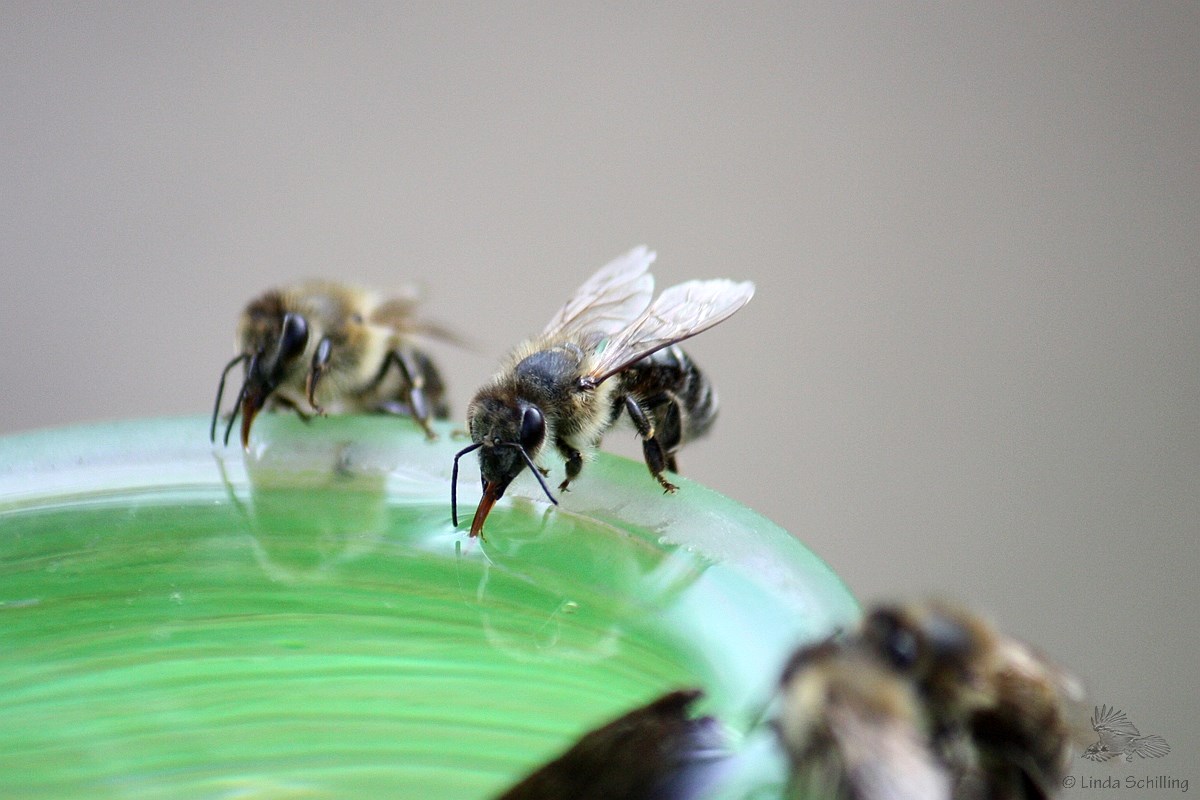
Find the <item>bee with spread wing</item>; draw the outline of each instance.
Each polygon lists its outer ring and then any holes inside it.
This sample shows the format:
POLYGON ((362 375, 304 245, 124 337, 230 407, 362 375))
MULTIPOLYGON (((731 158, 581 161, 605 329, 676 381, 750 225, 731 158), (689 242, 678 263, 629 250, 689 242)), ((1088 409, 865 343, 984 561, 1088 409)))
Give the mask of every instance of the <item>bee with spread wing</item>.
POLYGON ((564 492, 581 471, 583 464, 623 412, 627 413, 642 440, 644 458, 652 475, 668 493, 677 489, 663 474, 676 471, 675 448, 704 434, 715 419, 717 404, 714 389, 692 361, 675 345, 729 318, 753 297, 753 283, 724 280, 690 281, 667 289, 652 303, 654 280, 647 270, 656 256, 641 246, 605 266, 586 281, 539 335, 516 347, 499 372, 475 395, 468 408, 468 428, 473 443, 455 455, 452 479, 452 513, 457 526, 457 477, 459 458, 478 449, 483 490, 469 533, 478 536, 490 511, 519 473, 529 467, 552 502, 557 502, 543 478, 549 473, 539 462, 549 444, 565 462, 565 478, 558 487, 564 492))

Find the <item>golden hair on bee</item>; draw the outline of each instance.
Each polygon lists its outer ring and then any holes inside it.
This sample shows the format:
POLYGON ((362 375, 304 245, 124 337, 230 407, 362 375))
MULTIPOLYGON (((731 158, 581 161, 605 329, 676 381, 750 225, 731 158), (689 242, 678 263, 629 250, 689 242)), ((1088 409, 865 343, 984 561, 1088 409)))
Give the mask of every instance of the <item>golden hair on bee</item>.
POLYGON ((1074 744, 1083 740, 1083 690, 1078 680, 1027 644, 1002 633, 982 617, 956 605, 934 602, 878 606, 866 614, 860 636, 864 647, 917 687, 932 723, 935 747, 954 778, 957 797, 998 797, 1030 800, 1054 796, 1069 767, 1074 744))
POLYGON ((648 270, 656 254, 640 246, 595 272, 554 316, 540 334, 515 347, 494 377, 477 392, 468 407, 468 429, 473 443, 455 455, 452 473, 452 518, 457 526, 457 476, 460 457, 478 449, 483 493, 470 527, 470 536, 481 535, 485 519, 515 477, 528 467, 552 503, 558 503, 544 479, 550 470, 541 463, 551 448, 564 461, 565 475, 558 489, 565 492, 599 445, 605 432, 625 413, 642 439, 644 458, 652 476, 667 493, 678 489, 663 474, 677 471, 675 449, 707 433, 717 413, 716 394, 708 380, 676 344, 728 319, 752 298, 754 284, 727 280, 690 281, 666 289, 653 303, 654 281, 648 270))
POLYGON ((263 408, 290 408, 303 418, 330 413, 389 413, 413 417, 431 439, 435 437, 428 420, 448 418, 444 383, 432 359, 411 344, 416 337, 434 338, 461 343, 452 333, 419 317, 415 295, 386 298, 368 290, 328 281, 311 281, 266 292, 248 303, 240 316, 236 337, 237 355, 224 367, 218 387, 209 436, 214 443, 226 378, 234 366, 243 365, 243 380, 224 435, 225 444, 240 413, 242 446, 247 448, 253 420, 263 408))
POLYGON ((932 749, 928 717, 914 685, 849 640, 832 639, 798 650, 787 663, 781 680, 779 710, 773 724, 789 761, 788 797, 800 800, 819 797, 834 800, 950 800, 950 777, 932 749))

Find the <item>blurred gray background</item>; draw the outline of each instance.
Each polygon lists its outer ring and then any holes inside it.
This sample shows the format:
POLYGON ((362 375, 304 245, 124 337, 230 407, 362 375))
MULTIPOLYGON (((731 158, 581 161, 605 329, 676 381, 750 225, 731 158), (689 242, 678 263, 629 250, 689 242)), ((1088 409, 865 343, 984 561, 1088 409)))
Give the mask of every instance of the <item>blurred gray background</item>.
MULTIPOLYGON (((509 346, 538 329, 591 271, 639 242, 657 249, 659 285, 717 275, 756 280, 758 297, 733 320, 693 341, 688 349, 722 389, 723 415, 712 437, 682 452, 683 471, 774 518, 827 560, 863 599, 936 594, 966 599, 1084 675, 1094 695, 1173 744, 1171 757, 1128 765, 1078 763, 1077 774, 1165 774, 1200 782, 1197 644, 1200 488, 1200 4, 1162 2, 922 6, 619 4, 4 4, 0 9, 2 338, 5 347, 4 432, 119 417, 208 412, 241 305, 266 287, 308 276, 332 276, 385 288, 416 282, 425 290, 428 314, 479 340, 480 353, 436 348, 459 410, 509 346)), ((622 430, 605 445, 635 455, 633 434, 622 430)))

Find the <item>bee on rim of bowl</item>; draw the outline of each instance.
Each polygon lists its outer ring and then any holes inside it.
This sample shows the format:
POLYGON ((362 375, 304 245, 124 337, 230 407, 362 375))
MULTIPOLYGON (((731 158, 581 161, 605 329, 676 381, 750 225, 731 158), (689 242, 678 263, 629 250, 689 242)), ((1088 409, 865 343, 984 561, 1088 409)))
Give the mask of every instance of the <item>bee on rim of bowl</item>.
POLYGON ((1083 741, 1083 690, 1078 680, 1024 643, 1000 633, 979 616, 943 602, 876 606, 863 621, 860 634, 862 646, 917 687, 931 722, 934 747, 954 779, 955 798, 1006 798, 1032 800, 1056 796, 1070 765, 1073 744, 1083 741))
POLYGON ((565 492, 608 430, 625 411, 642 440, 644 458, 651 473, 667 493, 678 488, 664 477, 665 470, 676 471, 675 448, 706 433, 715 418, 718 400, 710 383, 676 344, 727 319, 753 297, 754 284, 723 279, 690 281, 668 288, 652 303, 654 280, 647 270, 656 255, 640 246, 597 271, 555 315, 543 332, 515 348, 499 372, 473 397, 468 410, 468 429, 473 443, 456 454, 452 474, 452 518, 458 524, 456 488, 459 458, 478 449, 483 493, 470 528, 471 537, 480 535, 487 515, 515 477, 528 466, 551 501, 557 503, 543 478, 549 473, 538 461, 549 444, 565 462, 565 478, 558 487, 565 492))
POLYGON ((789 762, 788 797, 839 800, 950 800, 950 777, 930 745, 929 719, 914 684, 850 640, 831 639, 799 649, 788 661, 781 678, 778 712, 772 724, 789 762))
POLYGON ((311 281, 264 293, 246 306, 239 320, 236 342, 239 353, 226 366, 220 378, 209 436, 214 443, 226 378, 235 365, 243 364, 244 377, 223 438, 227 445, 235 419, 241 414, 241 443, 247 449, 253 420, 264 407, 290 408, 303 418, 328 413, 380 412, 411 416, 431 439, 436 438, 428 419, 449 417, 443 381, 431 358, 408 344, 414 335, 461 343, 452 333, 417 317, 415 295, 385 299, 369 291, 327 281, 311 281))

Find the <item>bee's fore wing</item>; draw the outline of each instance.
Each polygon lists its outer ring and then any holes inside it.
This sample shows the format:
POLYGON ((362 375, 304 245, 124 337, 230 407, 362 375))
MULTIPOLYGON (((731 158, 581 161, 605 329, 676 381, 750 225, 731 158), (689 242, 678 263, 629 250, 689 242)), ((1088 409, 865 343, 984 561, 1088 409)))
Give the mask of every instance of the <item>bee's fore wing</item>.
POLYGON ((595 383, 599 383, 658 350, 696 335, 729 318, 752 298, 756 287, 749 281, 737 282, 725 279, 689 281, 669 288, 631 324, 612 338, 597 358, 591 374, 595 383))
POLYGON ((601 268, 578 289, 570 300, 558 311, 542 332, 549 337, 557 337, 582 334, 598 340, 619 332, 647 308, 653 293, 654 280, 647 270, 655 258, 655 253, 640 245, 601 268))

